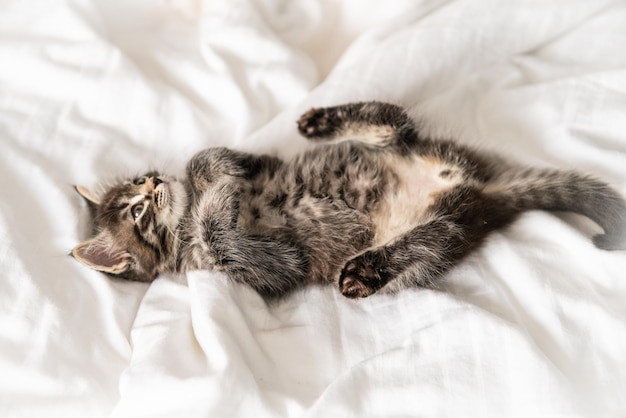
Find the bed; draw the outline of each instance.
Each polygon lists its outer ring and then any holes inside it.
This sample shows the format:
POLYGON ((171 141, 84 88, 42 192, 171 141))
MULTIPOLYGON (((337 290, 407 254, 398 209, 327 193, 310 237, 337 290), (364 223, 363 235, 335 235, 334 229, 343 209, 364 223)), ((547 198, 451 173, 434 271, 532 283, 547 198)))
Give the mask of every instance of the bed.
POLYGON ((626 5, 623 1, 553 0, 443 0, 361 1, 303 0, 169 1, 83 0, 29 2, 5 0, 0 11, 0 417, 617 417, 626 415, 626 253, 596 250, 589 238, 599 230, 594 223, 572 214, 529 212, 509 228, 493 235, 481 249, 447 274, 436 289, 413 289, 395 296, 377 295, 361 300, 348 300, 332 287, 310 287, 269 308, 250 288, 230 282, 219 273, 193 272, 184 277, 160 277, 150 285, 116 281, 83 267, 67 254, 90 233, 89 209, 72 188, 76 183, 94 189, 112 179, 156 168, 179 172, 194 153, 209 146, 227 146, 246 151, 271 153, 287 158, 311 146, 297 135, 295 120, 307 108, 360 100, 384 100, 404 105, 425 131, 539 166, 579 169, 604 179, 626 196, 626 5))

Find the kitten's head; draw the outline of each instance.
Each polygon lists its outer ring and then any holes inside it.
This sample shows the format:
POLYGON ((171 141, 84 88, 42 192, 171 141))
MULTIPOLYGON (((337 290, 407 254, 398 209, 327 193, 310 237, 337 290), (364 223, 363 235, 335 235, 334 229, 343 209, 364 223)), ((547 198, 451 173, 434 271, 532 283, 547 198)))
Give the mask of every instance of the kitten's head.
POLYGON ((80 262, 96 270, 134 281, 150 282, 160 273, 173 266, 178 240, 176 231, 185 209, 187 198, 184 186, 179 182, 152 172, 145 175, 113 186, 99 199, 80 186, 75 188, 87 201, 94 216, 96 236, 73 248, 71 255, 80 262))

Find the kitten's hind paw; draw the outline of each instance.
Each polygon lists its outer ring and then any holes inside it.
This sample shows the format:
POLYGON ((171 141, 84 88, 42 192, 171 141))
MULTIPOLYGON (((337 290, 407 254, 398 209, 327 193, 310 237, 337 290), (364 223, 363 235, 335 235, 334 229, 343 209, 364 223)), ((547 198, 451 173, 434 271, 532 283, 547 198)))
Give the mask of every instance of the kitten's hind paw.
POLYGON ((361 298, 369 296, 384 286, 387 283, 381 277, 377 270, 369 263, 365 263, 362 256, 349 261, 344 268, 341 273, 339 281, 339 289, 343 295, 349 298, 361 298))
POLYGON ((338 133, 342 124, 341 115, 336 108, 312 108, 301 116, 297 122, 299 132, 305 137, 313 140, 318 139, 330 139, 338 133))

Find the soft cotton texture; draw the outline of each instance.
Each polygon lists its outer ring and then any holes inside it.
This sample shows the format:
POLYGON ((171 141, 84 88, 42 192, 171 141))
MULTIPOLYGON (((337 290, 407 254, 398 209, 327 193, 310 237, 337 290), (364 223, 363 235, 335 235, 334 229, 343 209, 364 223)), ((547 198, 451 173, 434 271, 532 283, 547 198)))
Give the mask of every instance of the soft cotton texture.
POLYGON ((331 287, 309 288, 269 308, 254 292, 215 273, 193 272, 184 278, 162 277, 150 285, 114 281, 77 263, 66 254, 90 234, 89 210, 71 186, 77 183, 98 191, 98 185, 155 168, 180 172, 190 156, 208 146, 226 146, 288 157, 311 146, 296 133, 295 119, 308 108, 359 100, 383 100, 405 105, 427 131, 534 165, 581 170, 605 179, 626 196, 626 2, 590 0, 449 0, 358 1, 204 0, 136 1, 118 0, 30 1, 4 0, 0 10, 0 417, 401 417, 618 417, 626 414, 626 253, 596 250, 589 238, 599 230, 592 222, 571 214, 528 213, 511 227, 492 236, 485 246, 448 274, 438 290, 414 289, 395 296, 376 295, 362 300, 347 300, 331 287))

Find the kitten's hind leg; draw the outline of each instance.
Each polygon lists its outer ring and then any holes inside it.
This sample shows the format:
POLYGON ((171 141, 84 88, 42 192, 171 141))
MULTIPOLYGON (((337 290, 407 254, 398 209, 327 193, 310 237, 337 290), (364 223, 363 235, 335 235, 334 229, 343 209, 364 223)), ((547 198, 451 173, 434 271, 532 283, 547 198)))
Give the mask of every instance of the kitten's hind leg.
POLYGON ((344 296, 351 298, 360 298, 369 296, 387 285, 399 288, 430 283, 436 279, 471 249, 463 238, 463 228, 452 221, 442 219, 438 219, 417 227, 389 244, 369 250, 348 261, 340 274, 338 285, 341 292, 344 296))
POLYGON ((401 107, 392 104, 379 102, 365 102, 363 103, 355 103, 323 108, 314 108, 303 114, 297 122, 299 131, 302 135, 312 141, 319 142, 340 142, 350 140, 360 142, 375 147, 386 147, 394 145, 407 145, 415 142, 417 138, 413 123, 401 107))
POLYGON ((387 244, 367 251, 348 261, 339 277, 339 289, 346 296, 352 298, 366 297, 384 287, 392 292, 407 287, 432 283, 465 256, 482 244, 488 234, 511 223, 519 213, 517 209, 509 206, 505 200, 485 195, 472 187, 460 186, 442 195, 432 207, 433 213, 438 214, 430 221, 416 227, 387 244))

